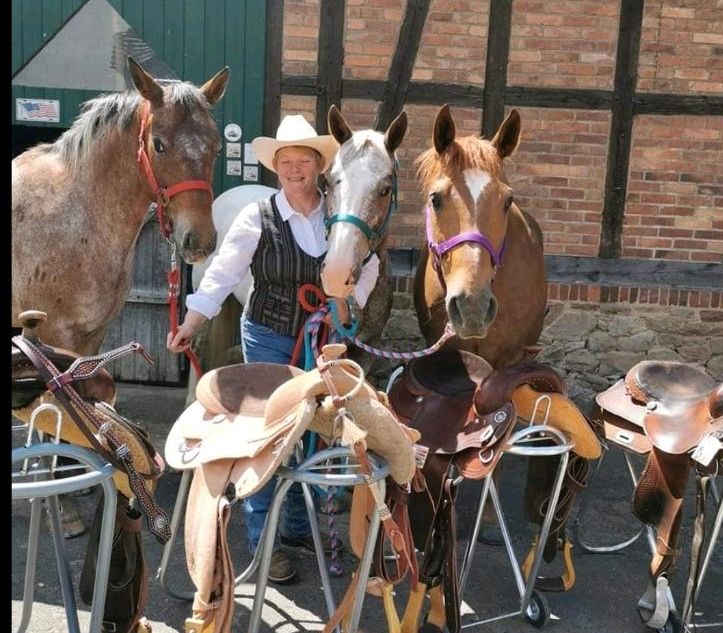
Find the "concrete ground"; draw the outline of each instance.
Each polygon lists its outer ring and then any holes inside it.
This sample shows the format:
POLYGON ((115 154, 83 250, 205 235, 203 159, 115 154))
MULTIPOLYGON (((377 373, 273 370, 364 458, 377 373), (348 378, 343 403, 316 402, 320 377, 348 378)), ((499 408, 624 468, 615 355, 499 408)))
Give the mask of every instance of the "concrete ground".
MULTIPOLYGON (((633 633, 649 631, 639 620, 635 606, 645 587, 650 554, 647 543, 641 538, 618 554, 588 554, 577 541, 574 552, 577 582, 569 592, 545 595, 552 614, 543 628, 551 633, 633 633)), ((504 548, 479 545, 463 603, 463 624, 496 618, 474 629, 502 633, 530 632, 532 625, 519 611, 519 599, 510 562, 504 548)), ((588 509, 581 518, 576 511, 573 523, 586 543, 599 545, 615 543, 634 533, 639 524, 630 512, 631 485, 619 450, 609 451, 601 470, 578 500, 587 500, 588 509)), ((299 567, 300 579, 295 585, 269 587, 263 613, 263 632, 283 633, 322 630, 326 612, 314 555, 300 550, 289 550, 299 567)), ((167 431, 183 409, 186 389, 119 384, 117 408, 125 417, 147 424, 157 449, 162 453, 167 431)), ((40 536, 34 603, 28 632, 57 633, 68 631, 50 534, 44 521, 40 536)), ((171 596, 155 575, 162 557, 162 548, 144 528, 143 537, 149 576, 149 599, 145 614, 152 623, 153 633, 182 633, 185 618, 191 614, 191 603, 171 596)), ((521 500, 526 466, 524 458, 507 454, 500 463, 500 490, 503 507, 518 559, 525 554, 533 532, 523 515, 521 500)), ((12 541, 11 560, 12 630, 16 630, 21 617, 29 511, 28 502, 12 502, 12 541)), ((705 631, 723 630, 723 548, 720 541, 714 551, 699 601, 698 623, 719 622, 705 631)), ((683 550, 676 567, 672 589, 677 605, 682 608, 688 566, 693 510, 692 480, 684 510, 680 544, 683 550)), ((478 485, 464 483, 457 498, 461 557, 474 516, 478 485)), ((171 557, 165 584, 180 593, 193 589, 186 568, 181 535, 171 557)), ((241 507, 234 507, 230 529, 233 555, 237 575, 248 562, 241 507)), ((380 599, 368 596, 364 604, 361 626, 366 633, 387 631, 380 599)), ((234 631, 246 631, 255 585, 247 583, 237 587, 234 631)), ((159 481, 157 499, 169 513, 173 510, 181 474, 168 472, 159 481)), ((79 576, 87 543, 87 535, 66 541, 75 578, 79 576)), ((355 564, 350 553, 343 556, 344 576, 331 579, 338 600, 346 587, 355 564)), ((100 489, 77 499, 84 521, 90 526, 100 489)), ((76 596, 82 630, 87 631, 89 608, 76 596)), ((346 515, 337 517, 338 527, 346 542, 346 515)), ((407 587, 402 585, 397 592, 397 605, 404 605, 407 587)), ((13 432, 13 448, 25 441, 23 432, 13 432)), ((547 571, 558 573, 559 559, 547 571)), ((326 528, 326 517, 321 517, 322 530, 326 528)))

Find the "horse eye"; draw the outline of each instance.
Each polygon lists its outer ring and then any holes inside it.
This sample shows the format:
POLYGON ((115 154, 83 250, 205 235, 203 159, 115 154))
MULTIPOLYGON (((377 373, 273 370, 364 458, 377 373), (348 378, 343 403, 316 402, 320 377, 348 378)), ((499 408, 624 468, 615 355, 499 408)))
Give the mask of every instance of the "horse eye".
POLYGON ((430 199, 433 207, 435 211, 439 211, 441 207, 441 202, 442 202, 440 194, 438 192, 434 192, 430 194, 430 199))
POLYGON ((514 198, 511 194, 506 200, 504 210, 508 212, 511 207, 511 206, 514 201, 514 198))
POLYGON ((391 189, 390 187, 386 187, 380 191, 379 196, 380 197, 384 197, 390 193, 391 189))
POLYGON ((163 144, 159 137, 155 136, 153 138, 153 143, 156 153, 161 153, 165 152, 163 144))

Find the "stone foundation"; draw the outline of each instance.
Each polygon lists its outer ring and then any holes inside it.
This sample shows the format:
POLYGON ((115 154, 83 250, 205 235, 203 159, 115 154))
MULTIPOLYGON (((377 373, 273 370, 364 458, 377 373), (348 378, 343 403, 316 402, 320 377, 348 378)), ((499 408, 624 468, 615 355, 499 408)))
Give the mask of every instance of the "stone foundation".
MULTIPOLYGON (((539 341, 542 350, 536 359, 556 369, 567 381, 570 397, 585 411, 593 410, 595 394, 604 390, 623 376, 628 369, 641 360, 674 360, 690 363, 703 369, 716 381, 723 381, 723 309, 622 302, 592 302, 551 300, 543 331, 539 341)), ((382 348, 397 351, 422 350, 426 345, 420 333, 411 295, 406 283, 399 281, 391 314, 383 335, 382 348)), ((378 361, 373 373, 377 383, 383 382, 400 362, 378 361)))

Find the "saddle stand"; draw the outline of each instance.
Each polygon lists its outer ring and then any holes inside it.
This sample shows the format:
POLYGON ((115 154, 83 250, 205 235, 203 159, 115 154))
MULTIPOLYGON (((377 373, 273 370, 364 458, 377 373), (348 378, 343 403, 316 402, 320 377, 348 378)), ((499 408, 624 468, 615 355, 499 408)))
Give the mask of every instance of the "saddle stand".
POLYGON ((417 631, 425 591, 429 589, 431 608, 422 630, 458 632, 462 628, 459 609, 481 526, 484 507, 490 495, 500 525, 520 597, 519 612, 465 624, 464 628, 523 614, 538 627, 551 615, 542 591, 565 591, 575 582, 569 548, 563 548, 567 571, 560 579, 538 577, 543 555, 549 562, 558 549, 558 542, 566 542, 563 529, 576 493, 585 486, 588 459, 599 456, 600 445, 589 422, 566 397, 563 380, 549 367, 531 363, 497 372, 483 359, 466 351, 445 350, 407 364, 396 382, 390 382, 389 399, 401 421, 422 433, 419 443, 429 448, 423 471, 428 491, 410 495, 409 516, 417 548, 421 553, 419 588, 410 599, 401 627, 402 633, 417 631), (527 456, 538 462, 528 473, 529 519, 541 526, 521 568, 514 553, 492 474, 505 453, 527 456), (465 553, 461 572, 456 569, 456 530, 454 501, 457 487, 466 479, 483 481, 473 531, 465 553), (513 433, 517 421, 526 421, 531 425, 513 433), (547 411, 538 405, 547 402, 547 411))
MULTIPOLYGON (((582 520, 588 504, 581 505, 576 528, 581 548, 592 553, 617 552, 629 546, 646 531, 651 554, 648 586, 637 605, 641 620, 650 628, 664 630, 675 628, 679 619, 683 630, 690 628, 701 584, 723 519, 723 504, 714 480, 723 465, 723 384, 717 384, 702 371, 685 363, 665 361, 643 361, 631 368, 622 379, 596 398, 599 408, 599 418, 609 445, 621 448, 634 489, 633 512, 643 525, 633 537, 614 545, 598 546, 585 542, 582 533, 582 520), (696 476, 696 511, 691 548, 691 560, 682 615, 678 614, 670 588, 670 578, 680 551, 678 544, 683 500, 691 470, 696 476), (709 489, 717 506, 713 532, 705 546, 706 505, 709 489), (630 457, 636 454, 647 459, 641 474, 637 474, 630 457)), ((603 461, 601 457, 595 472, 599 471, 603 461)))

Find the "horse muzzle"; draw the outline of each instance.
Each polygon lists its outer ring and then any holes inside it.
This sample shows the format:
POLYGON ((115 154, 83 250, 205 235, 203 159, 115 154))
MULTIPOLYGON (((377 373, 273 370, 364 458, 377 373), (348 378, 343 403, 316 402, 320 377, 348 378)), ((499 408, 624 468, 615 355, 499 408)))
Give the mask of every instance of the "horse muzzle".
POLYGON ((179 246, 179 255, 186 263, 190 265, 203 263, 208 256, 216 250, 217 238, 217 234, 215 230, 209 240, 202 241, 195 231, 189 230, 184 233, 179 246))
POLYGON ((360 268, 340 263, 331 263, 325 261, 321 267, 321 278, 324 292, 328 296, 332 297, 345 298, 351 294, 360 276, 360 268))
POLYGON ((457 335, 462 338, 484 338, 489 327, 497 316, 498 302, 488 287, 481 292, 473 294, 464 292, 460 292, 446 298, 446 306, 450 321, 457 335))

